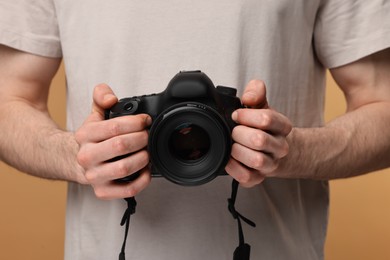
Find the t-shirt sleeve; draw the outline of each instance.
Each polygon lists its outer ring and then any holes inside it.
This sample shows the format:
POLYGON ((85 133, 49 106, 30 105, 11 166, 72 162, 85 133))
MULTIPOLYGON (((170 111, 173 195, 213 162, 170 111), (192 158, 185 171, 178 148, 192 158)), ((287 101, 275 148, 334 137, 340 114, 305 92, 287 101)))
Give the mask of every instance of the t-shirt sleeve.
POLYGON ((315 49, 319 59, 325 67, 330 68, 338 67, 349 63, 379 51, 390 47, 390 0, 324 0, 319 10, 315 27, 314 38, 315 49))
POLYGON ((2 44, 19 50, 47 57, 61 57, 62 55, 57 19, 55 9, 52 0, 30 0, 26 1, 12 0, 0 0, 0 44, 2 44))

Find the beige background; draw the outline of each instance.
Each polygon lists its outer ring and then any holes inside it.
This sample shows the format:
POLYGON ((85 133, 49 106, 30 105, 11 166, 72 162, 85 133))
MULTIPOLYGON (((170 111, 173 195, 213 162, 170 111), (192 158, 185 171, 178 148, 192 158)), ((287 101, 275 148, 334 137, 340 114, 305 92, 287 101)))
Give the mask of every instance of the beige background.
MULTIPOLYGON (((34 178, 18 172, 0 162, 0 260, 49 260, 62 259, 63 255, 65 206, 66 200, 66 184, 62 182, 51 181, 34 178)), ((330 222, 326 247, 326 260, 363 260, 367 259, 384 260, 390 260, 390 169, 380 172, 346 180, 331 181, 331 188, 330 222)), ((61 126, 65 126, 65 82, 63 69, 62 68, 55 78, 50 96, 50 110, 52 115, 61 126)), ((327 121, 343 113, 345 106, 344 100, 339 90, 335 87, 334 82, 330 80, 327 94, 329 98, 326 104, 326 115, 327 121)))

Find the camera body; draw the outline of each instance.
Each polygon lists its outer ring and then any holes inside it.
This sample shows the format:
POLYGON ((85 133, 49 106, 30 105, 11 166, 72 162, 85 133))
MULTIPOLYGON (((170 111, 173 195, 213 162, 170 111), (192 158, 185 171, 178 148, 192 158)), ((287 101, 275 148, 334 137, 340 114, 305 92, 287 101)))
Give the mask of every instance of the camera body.
MULTIPOLYGON (((224 169, 230 157, 232 143, 231 132, 235 125, 231 117, 232 112, 242 106, 240 100, 236 95, 236 89, 222 86, 215 86, 207 75, 200 71, 183 71, 175 75, 162 93, 123 98, 105 113, 105 119, 144 113, 151 115, 152 123, 149 130, 148 150, 150 157, 152 176, 162 176, 177 184, 191 186, 207 183, 219 175, 226 175, 224 169)), ((136 174, 135 173, 118 181, 130 181, 136 174)))

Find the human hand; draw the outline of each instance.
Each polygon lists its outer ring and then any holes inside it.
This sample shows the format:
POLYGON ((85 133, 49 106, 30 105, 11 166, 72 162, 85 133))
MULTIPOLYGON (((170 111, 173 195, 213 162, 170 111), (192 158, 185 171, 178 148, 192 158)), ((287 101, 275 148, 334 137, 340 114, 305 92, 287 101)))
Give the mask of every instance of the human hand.
POLYGON ((232 115, 233 120, 239 124, 232 130, 232 137, 235 142, 232 147, 231 158, 226 167, 225 170, 244 187, 251 187, 262 182, 266 176, 275 176, 279 165, 280 160, 288 154, 289 148, 286 138, 292 129, 291 123, 287 117, 269 108, 266 96, 266 88, 264 82, 258 80, 254 80, 248 83, 241 99, 243 104, 249 108, 237 109, 232 115))
POLYGON ((101 199, 111 199, 132 197, 137 194, 142 190, 150 183, 149 157, 145 148, 148 141, 148 134, 145 128, 151 124, 151 120, 150 116, 143 114, 119 117, 108 120, 104 120, 104 110, 109 108, 115 104, 118 100, 111 89, 106 84, 102 84, 95 87, 93 94, 93 100, 92 111, 81 127, 76 131, 75 136, 80 148, 77 157, 79 164, 84 168, 85 184, 90 184, 93 188, 96 196, 101 199), (125 177, 140 171, 140 176, 133 181, 128 183, 118 183, 113 180, 125 177), (119 156, 127 155, 132 154, 118 160, 110 160, 119 156))

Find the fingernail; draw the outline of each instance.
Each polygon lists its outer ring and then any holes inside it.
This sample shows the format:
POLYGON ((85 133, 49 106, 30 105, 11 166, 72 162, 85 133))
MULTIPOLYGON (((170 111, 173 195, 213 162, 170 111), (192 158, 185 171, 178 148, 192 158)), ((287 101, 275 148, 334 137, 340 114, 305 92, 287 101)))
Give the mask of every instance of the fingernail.
POLYGON ((114 99, 112 98, 116 98, 115 95, 114 95, 110 93, 105 95, 104 94, 103 101, 108 101, 114 99))
POLYGON ((249 91, 244 93, 243 98, 249 100, 247 99, 252 100, 256 99, 256 93, 249 91))
POLYGON ((238 117, 238 115, 237 111, 235 111, 231 114, 233 115, 231 116, 234 121, 236 121, 238 117))
POLYGON ((147 126, 150 126, 152 122, 152 120, 150 116, 147 116, 145 119, 145 123, 146 121, 147 126))

